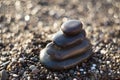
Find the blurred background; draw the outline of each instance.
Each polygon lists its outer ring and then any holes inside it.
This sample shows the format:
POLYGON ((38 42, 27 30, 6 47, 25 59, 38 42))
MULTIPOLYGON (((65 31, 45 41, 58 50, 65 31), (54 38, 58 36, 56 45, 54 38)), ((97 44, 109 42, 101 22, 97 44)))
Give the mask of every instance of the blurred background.
MULTIPOLYGON (((59 0, 61 1, 51 0, 31 0, 25 1, 27 0, 0 0, 0 20, 1 26, 3 26, 7 28, 10 32, 17 33, 20 31, 24 31, 23 32, 27 29, 28 29, 31 31, 38 30, 42 28, 43 27, 50 27, 54 28, 51 30, 56 31, 60 27, 62 23, 70 19, 76 19, 80 20, 85 24, 84 27, 89 26, 91 26, 91 28, 98 28, 96 27, 102 28, 101 30, 107 27, 108 28, 107 26, 114 26, 109 28, 112 30, 114 29, 111 28, 117 28, 118 32, 120 29, 120 28, 116 26, 120 25, 120 1, 118 0, 79 0, 59 0)), ((114 31, 111 31, 111 32, 112 33, 114 31)))
MULTIPOLYGON (((97 64, 99 70, 106 71, 106 74, 102 74, 105 72, 102 72, 96 76, 99 76, 94 78, 97 80, 107 80, 111 78, 111 80, 114 79, 120 79, 120 55, 119 57, 120 51, 120 0, 0 0, 0 54, 3 58, 0 58, 0 63, 1 65, 6 62, 8 61, 12 61, 12 58, 17 58, 18 61, 21 56, 21 54, 25 56, 29 53, 31 53, 33 58, 34 55, 38 56, 40 51, 40 50, 45 47, 47 43, 51 41, 51 38, 53 34, 59 30, 62 23, 68 20, 73 19, 81 20, 84 24, 83 28, 86 30, 87 36, 91 41, 93 45, 93 49, 95 53, 94 57, 98 59, 95 63, 94 61, 89 63, 93 64, 91 63, 97 64), (105 65, 108 63, 105 61, 110 61, 111 65, 114 64, 114 67, 110 67, 107 65, 108 67, 104 66, 105 67, 104 69, 99 66, 102 66, 103 68, 103 64, 105 65), (97 62, 99 59, 103 62, 100 63, 97 62), (7 56, 3 56, 6 52, 7 56)), ((10 75, 12 70, 13 69, 6 67, 1 67, 1 70, 6 69, 7 70, 10 75)), ((34 65, 39 64, 40 64, 39 61, 34 65)), ((10 62, 5 65, 8 66, 10 62)), ((39 75, 38 80, 41 79, 39 75)), ((83 78, 82 78, 80 79, 87 80, 83 78)), ((91 67, 89 64, 87 66, 91 67)), ((97 74, 95 73, 93 72, 93 74, 97 74)), ((38 57, 36 58, 39 59, 38 57)), ((10 78, 11 80, 11 75, 10 78)))

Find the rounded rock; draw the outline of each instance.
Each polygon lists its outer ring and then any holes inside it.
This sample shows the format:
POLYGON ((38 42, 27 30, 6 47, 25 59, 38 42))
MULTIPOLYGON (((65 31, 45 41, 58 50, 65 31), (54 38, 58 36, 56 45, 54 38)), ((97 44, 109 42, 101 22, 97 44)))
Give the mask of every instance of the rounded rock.
POLYGON ((71 37, 64 36, 64 35, 62 31, 57 32, 53 37, 53 42, 58 46, 62 48, 67 48, 73 46, 82 42, 82 40, 84 40, 86 35, 84 30, 81 30, 81 34, 80 32, 78 35, 71 37))
POLYGON ((8 79, 8 75, 6 71, 7 70, 4 70, 0 71, 0 80, 7 80, 8 79))
POLYGON ((80 33, 81 30, 83 25, 82 24, 79 20, 70 20, 62 24, 61 29, 65 35, 70 36, 74 36, 80 33))
POLYGON ((77 65, 78 64, 79 64, 90 57, 93 53, 92 54, 92 50, 89 50, 85 52, 86 53, 79 55, 81 56, 78 56, 64 60, 65 61, 59 61, 51 59, 51 57, 50 57, 45 49, 43 49, 40 54, 40 61, 42 65, 43 63, 45 67, 52 70, 61 70, 68 69, 72 68, 72 67, 77 65))
POLYGON ((74 47, 66 49, 61 49, 59 50, 54 47, 54 43, 52 43, 52 42, 47 45, 49 46, 45 48, 47 49, 45 49, 48 55, 50 55, 52 59, 58 60, 61 61, 66 59, 71 58, 84 53, 89 49, 91 48, 91 43, 90 45, 89 40, 85 39, 87 40, 82 41, 82 43, 78 45, 77 45, 74 47))

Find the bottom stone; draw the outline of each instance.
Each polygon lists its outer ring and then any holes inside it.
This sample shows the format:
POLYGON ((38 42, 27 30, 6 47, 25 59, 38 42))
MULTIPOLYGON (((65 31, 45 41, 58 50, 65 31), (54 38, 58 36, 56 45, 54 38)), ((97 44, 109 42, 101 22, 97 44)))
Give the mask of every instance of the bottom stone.
POLYGON ((79 56, 74 57, 63 61, 56 61, 50 58, 50 56, 46 53, 45 49, 43 49, 40 54, 40 62, 47 68, 54 70, 61 70, 68 69, 82 62, 88 58, 93 54, 92 50, 88 50, 87 52, 82 54, 79 56))

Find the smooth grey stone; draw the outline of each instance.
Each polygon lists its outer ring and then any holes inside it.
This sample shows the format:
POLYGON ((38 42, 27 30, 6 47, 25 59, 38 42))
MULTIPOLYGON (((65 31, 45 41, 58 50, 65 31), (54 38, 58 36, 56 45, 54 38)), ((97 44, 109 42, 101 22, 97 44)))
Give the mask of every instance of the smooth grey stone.
POLYGON ((78 56, 70 58, 66 60, 61 61, 57 61, 53 59, 52 60, 50 54, 49 56, 46 50, 44 49, 43 49, 40 54, 40 62, 47 68, 54 70, 59 70, 68 69, 74 67, 74 66, 79 64, 90 57, 93 53, 92 54, 92 50, 88 50, 88 51, 78 56))
POLYGON ((70 58, 71 58, 80 54, 82 54, 87 51, 87 50, 91 48, 91 43, 90 45, 89 40, 86 39, 84 40, 79 44, 73 47, 66 49, 56 49, 58 48, 54 47, 54 44, 52 42, 48 44, 48 47, 47 45, 45 49, 48 54, 48 56, 49 54, 51 58, 57 60, 61 60, 59 61, 64 60, 70 58))
POLYGON ((7 70, 4 70, 0 71, 0 80, 7 80, 8 79, 8 75, 6 71, 7 70))
POLYGON ((62 24, 61 29, 65 35, 70 36, 74 36, 78 34, 79 34, 79 33, 81 30, 83 25, 82 24, 79 20, 70 20, 62 24))
POLYGON ((60 31, 55 34, 53 38, 53 42, 58 46, 62 48, 65 48, 70 47, 81 42, 83 39, 84 41, 84 39, 86 35, 84 30, 81 30, 81 34, 80 32, 78 35, 70 37, 64 35, 63 32, 60 31))

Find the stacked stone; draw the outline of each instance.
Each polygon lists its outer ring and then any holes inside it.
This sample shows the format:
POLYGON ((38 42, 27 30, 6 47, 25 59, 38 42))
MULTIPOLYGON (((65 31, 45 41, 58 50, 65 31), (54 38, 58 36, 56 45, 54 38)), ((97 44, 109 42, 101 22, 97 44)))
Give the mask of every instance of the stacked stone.
POLYGON ((82 25, 83 26, 81 22, 77 20, 71 20, 67 21, 68 22, 62 24, 60 31, 59 31, 54 35, 53 39, 54 40, 50 43, 41 51, 40 56, 40 62, 47 68, 55 70, 61 70, 68 69, 75 66, 76 65, 82 62, 88 58, 93 54, 92 52, 91 45, 89 41, 86 37, 86 35, 85 30, 82 29, 82 25))

